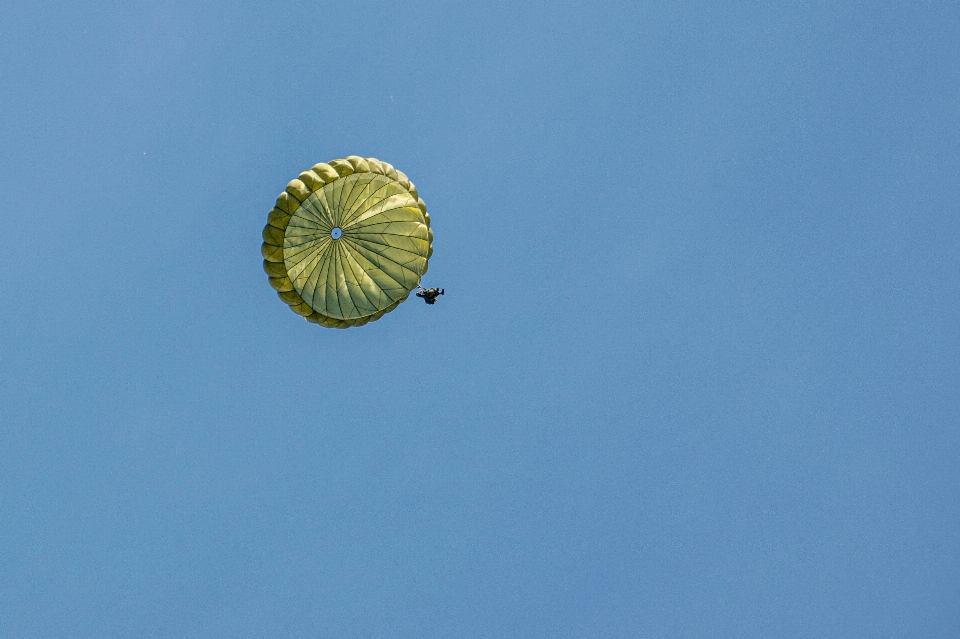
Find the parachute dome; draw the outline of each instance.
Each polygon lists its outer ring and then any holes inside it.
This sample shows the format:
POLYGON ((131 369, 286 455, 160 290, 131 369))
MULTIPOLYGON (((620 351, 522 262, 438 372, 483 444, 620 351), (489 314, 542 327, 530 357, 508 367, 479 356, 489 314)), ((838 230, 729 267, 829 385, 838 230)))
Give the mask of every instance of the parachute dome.
POLYGON ((362 325, 378 319, 398 306, 420 282, 433 251, 429 214, 415 187, 403 173, 376 159, 350 156, 344 159, 318 164, 289 183, 270 212, 263 233, 263 267, 280 298, 306 320, 328 327, 343 328, 362 325))

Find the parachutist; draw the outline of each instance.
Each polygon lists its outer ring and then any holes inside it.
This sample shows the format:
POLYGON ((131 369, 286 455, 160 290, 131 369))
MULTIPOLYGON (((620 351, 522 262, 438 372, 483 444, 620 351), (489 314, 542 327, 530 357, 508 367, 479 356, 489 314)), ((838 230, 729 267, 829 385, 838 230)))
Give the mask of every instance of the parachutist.
POLYGON ((422 289, 422 286, 415 295, 418 297, 423 298, 426 303, 431 305, 435 304, 437 296, 444 295, 445 289, 432 288, 428 289, 422 289))

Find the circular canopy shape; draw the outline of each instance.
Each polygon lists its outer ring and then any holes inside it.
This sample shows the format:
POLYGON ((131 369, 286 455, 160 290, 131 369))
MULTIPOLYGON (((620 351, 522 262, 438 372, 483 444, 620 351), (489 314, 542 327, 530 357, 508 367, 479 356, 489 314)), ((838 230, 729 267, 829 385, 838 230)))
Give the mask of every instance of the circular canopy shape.
POLYGON ((379 318, 405 300, 427 270, 433 238, 426 206, 412 183, 390 165, 372 158, 351 157, 318 164, 289 183, 270 213, 263 234, 264 268, 280 298, 307 320, 328 327, 345 328, 362 325, 379 318))

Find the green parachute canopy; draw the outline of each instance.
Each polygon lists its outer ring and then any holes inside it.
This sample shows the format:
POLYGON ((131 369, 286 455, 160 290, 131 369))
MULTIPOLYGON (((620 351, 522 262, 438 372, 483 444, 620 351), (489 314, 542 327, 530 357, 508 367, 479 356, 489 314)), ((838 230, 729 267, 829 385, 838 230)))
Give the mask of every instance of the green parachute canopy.
POLYGON ((309 321, 328 327, 345 328, 364 325, 393 310, 419 285, 433 251, 429 214, 415 187, 403 173, 375 158, 350 157, 316 165, 289 183, 270 212, 263 233, 263 267, 279 296, 295 312, 309 321))

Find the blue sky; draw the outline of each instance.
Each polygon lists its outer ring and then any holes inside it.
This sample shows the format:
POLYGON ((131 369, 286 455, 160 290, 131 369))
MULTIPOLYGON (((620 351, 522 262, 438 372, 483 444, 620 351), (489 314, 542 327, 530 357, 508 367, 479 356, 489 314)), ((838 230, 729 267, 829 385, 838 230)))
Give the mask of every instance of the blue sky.
POLYGON ((960 7, 947 2, 680 3, 616 3, 7 3, 0 7, 0 203, 6 240, 0 267, 0 633, 5 637, 956 637, 960 631, 960 268, 960 7), (315 163, 354 154, 382 158, 411 176, 430 210, 437 239, 426 282, 448 291, 433 308, 413 300, 365 328, 337 331, 306 324, 277 299, 259 265, 260 230, 285 183, 315 163))

